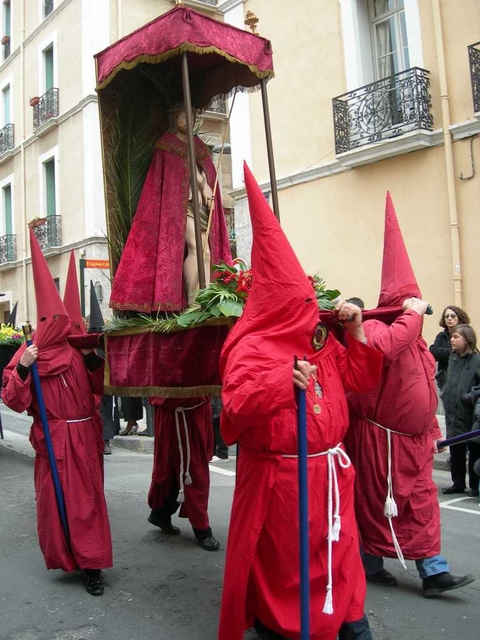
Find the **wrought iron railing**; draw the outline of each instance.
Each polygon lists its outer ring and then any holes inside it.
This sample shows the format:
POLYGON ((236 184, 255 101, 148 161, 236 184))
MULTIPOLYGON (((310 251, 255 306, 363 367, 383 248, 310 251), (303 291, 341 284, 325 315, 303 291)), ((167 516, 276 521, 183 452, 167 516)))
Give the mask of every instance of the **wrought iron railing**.
POLYGON ((10 123, 3 127, 0 131, 0 156, 2 156, 5 152, 14 148, 14 124, 10 123))
POLYGON ((33 127, 35 131, 53 118, 58 117, 59 113, 59 88, 52 88, 40 98, 38 103, 33 108, 33 127))
POLYGON ((8 234, 0 237, 0 264, 2 264, 15 261, 17 256, 16 247, 16 235, 12 234, 8 234))
POLYGON ((42 250, 45 250, 49 248, 61 246, 61 216, 47 216, 45 219, 45 223, 34 227, 34 232, 42 250))
POLYGON ((227 112, 227 102, 225 97, 221 96, 215 96, 209 104, 206 109, 207 112, 211 112, 225 115, 227 112))
POLYGON ((433 116, 431 112, 431 103, 429 71, 416 67, 393 75, 337 97, 333 99, 333 109, 336 155, 340 154, 365 145, 402 135, 410 131, 421 129, 431 131, 433 127, 433 116))
POLYGON ((207 5, 217 6, 218 4, 218 0, 196 0, 199 2, 203 4, 209 4, 207 5))
POLYGON ((44 0, 44 17, 46 17, 53 11, 54 5, 54 1, 52 0, 44 0))
POLYGON ((468 47, 471 81, 474 110, 474 114, 480 112, 480 42, 473 44, 468 47))

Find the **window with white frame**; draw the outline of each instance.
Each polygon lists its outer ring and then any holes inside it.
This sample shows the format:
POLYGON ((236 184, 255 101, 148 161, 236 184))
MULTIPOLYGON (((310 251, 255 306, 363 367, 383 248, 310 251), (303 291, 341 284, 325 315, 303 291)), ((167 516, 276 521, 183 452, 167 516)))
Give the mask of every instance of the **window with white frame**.
POLYGON ((47 92, 54 87, 54 48, 53 43, 43 50, 44 70, 45 88, 45 92, 47 92))
POLYGON ((55 216, 57 211, 56 194, 56 175, 55 158, 53 157, 43 162, 44 172, 45 198, 45 211, 47 216, 55 216))
POLYGON ((54 9, 54 0, 41 0, 42 2, 42 12, 43 18, 46 18, 54 9))
POLYGON ((10 56, 11 48, 11 4, 10 0, 3 0, 3 32, 1 41, 3 46, 3 60, 6 60, 10 56))
POLYGON ((6 235, 13 235, 13 222, 12 199, 12 187, 11 182, 3 186, 2 191, 3 219, 3 228, 6 235))
POLYGON ((2 88, 2 100, 3 122, 3 126, 7 125, 7 124, 11 123, 11 95, 10 84, 8 84, 2 88))
POLYGON ((341 8, 344 54, 347 85, 347 91, 351 91, 376 80, 380 80, 400 71, 404 71, 413 67, 424 68, 422 32, 419 5, 419 0, 339 0, 341 8))
POLYGON ((375 79, 382 79, 394 74, 408 69, 410 65, 407 30, 406 24, 404 0, 369 0, 369 12, 372 40, 372 50, 375 75, 375 79))

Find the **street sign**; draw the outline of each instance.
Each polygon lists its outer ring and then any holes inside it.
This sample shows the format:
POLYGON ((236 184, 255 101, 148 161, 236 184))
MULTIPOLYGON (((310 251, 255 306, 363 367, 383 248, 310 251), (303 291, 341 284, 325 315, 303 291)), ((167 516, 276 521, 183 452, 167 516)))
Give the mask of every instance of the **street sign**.
POLYGON ((101 269, 109 269, 110 267, 109 260, 97 259, 98 260, 92 259, 85 259, 84 262, 84 268, 101 269))

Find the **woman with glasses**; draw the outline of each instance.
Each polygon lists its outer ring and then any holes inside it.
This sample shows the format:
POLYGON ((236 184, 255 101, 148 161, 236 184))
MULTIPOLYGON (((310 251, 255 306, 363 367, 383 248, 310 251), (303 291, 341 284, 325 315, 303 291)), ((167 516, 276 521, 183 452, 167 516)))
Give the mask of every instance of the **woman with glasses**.
POLYGON ((434 357, 438 364, 438 371, 436 377, 438 386, 441 391, 446 381, 446 376, 449 360, 451 353, 451 335, 454 328, 457 324, 470 324, 470 320, 468 314, 462 309, 456 306, 447 306, 443 312, 439 324, 444 329, 436 337, 434 343, 430 347, 430 351, 434 357))

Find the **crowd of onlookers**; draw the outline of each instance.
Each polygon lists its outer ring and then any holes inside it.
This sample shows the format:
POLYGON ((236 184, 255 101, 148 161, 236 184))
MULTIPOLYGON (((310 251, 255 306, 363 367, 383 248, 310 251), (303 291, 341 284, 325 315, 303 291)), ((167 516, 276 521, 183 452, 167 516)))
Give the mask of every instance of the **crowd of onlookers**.
MULTIPOLYGON (((439 323, 443 330, 436 337, 434 342, 429 348, 438 364, 438 371, 436 377, 445 413, 447 437, 453 437, 474 430, 480 429, 480 358, 475 330, 471 327, 468 314, 462 309, 456 306, 449 306, 444 309, 439 323)), ((467 442, 450 446, 450 464, 452 485, 443 489, 444 494, 461 494, 465 492, 466 486, 467 458, 468 452, 468 470, 469 488, 468 495, 475 497, 479 496, 480 446, 480 438, 467 442)))

